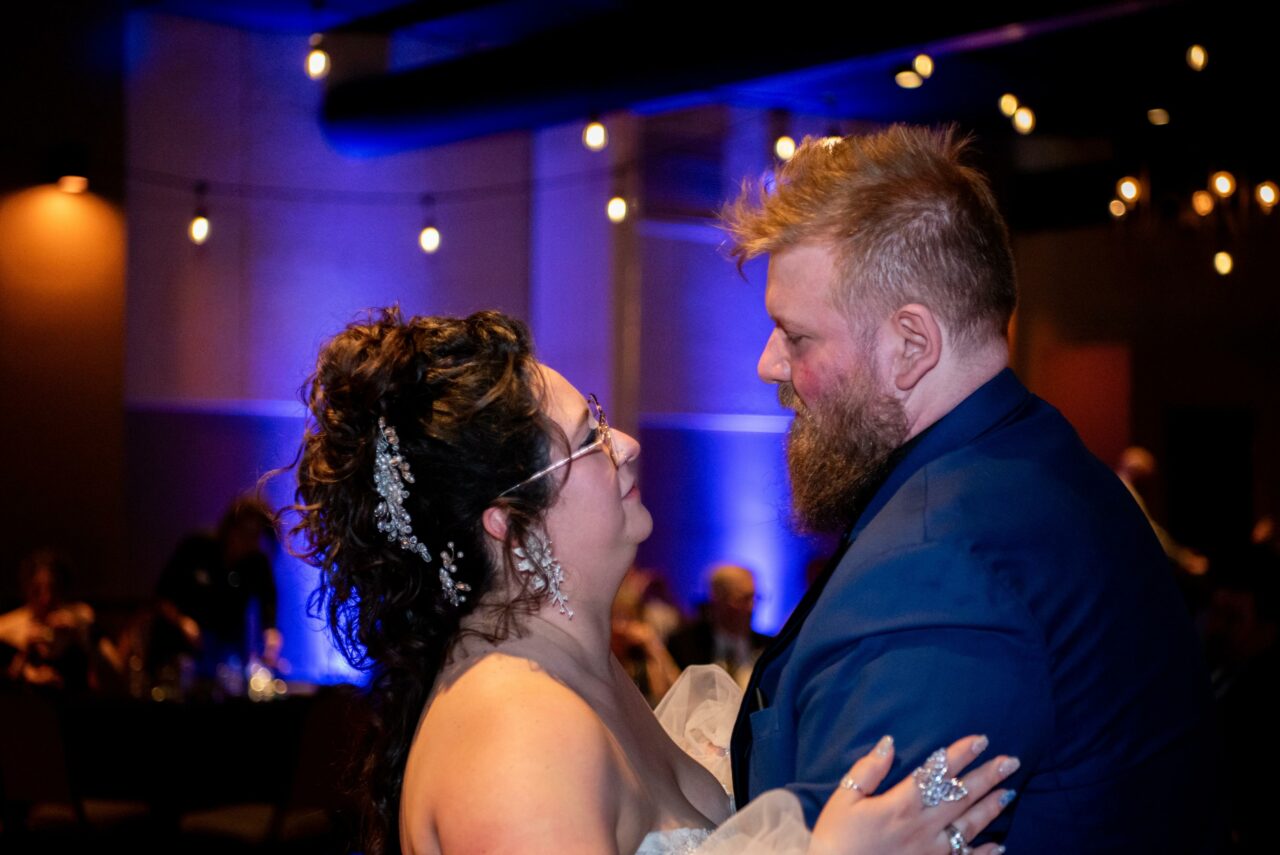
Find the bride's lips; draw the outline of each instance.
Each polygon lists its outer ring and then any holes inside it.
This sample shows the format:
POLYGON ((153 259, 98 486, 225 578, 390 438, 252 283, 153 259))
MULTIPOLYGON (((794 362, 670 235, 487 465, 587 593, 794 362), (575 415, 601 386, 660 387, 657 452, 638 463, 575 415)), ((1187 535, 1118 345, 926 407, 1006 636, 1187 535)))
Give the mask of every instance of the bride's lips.
POLYGON ((621 497, 625 500, 628 499, 638 498, 640 494, 638 485, 638 481, 632 483, 632 487, 621 497))

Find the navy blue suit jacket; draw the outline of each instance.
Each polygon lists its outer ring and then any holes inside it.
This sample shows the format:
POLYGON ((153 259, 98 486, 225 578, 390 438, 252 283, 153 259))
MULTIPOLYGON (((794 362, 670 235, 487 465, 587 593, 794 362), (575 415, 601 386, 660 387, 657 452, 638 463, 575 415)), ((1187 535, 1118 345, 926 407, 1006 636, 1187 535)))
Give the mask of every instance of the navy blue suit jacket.
POLYGON ((735 729, 732 755, 739 803, 767 789, 786 786, 799 796, 811 825, 841 776, 885 734, 894 736, 898 751, 885 790, 923 762, 929 753, 968 733, 987 733, 994 753, 1019 755, 1023 767, 1007 782, 1020 796, 979 841, 1001 840, 1015 852, 1206 852, 1216 848, 1220 826, 1208 683, 1187 612, 1150 525, 1115 475, 1086 450, 1066 420, 1006 370, 981 387, 910 446, 857 521, 843 555, 834 559, 758 663, 735 729))

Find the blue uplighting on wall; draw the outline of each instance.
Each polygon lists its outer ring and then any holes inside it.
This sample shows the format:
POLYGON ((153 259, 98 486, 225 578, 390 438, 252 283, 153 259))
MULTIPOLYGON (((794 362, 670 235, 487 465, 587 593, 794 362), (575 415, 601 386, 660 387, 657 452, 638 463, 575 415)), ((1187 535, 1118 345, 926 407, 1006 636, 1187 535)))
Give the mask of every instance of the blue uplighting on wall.
POLYGON ((668 415, 644 421, 641 426, 643 495, 654 517, 654 535, 641 547, 638 564, 664 573, 687 608, 707 599, 706 574, 718 563, 735 563, 755 573, 759 597, 754 624, 762 632, 777 632, 804 592, 804 568, 821 547, 793 532, 788 524, 788 497, 784 445, 785 419, 778 417, 696 414, 686 417, 668 415))

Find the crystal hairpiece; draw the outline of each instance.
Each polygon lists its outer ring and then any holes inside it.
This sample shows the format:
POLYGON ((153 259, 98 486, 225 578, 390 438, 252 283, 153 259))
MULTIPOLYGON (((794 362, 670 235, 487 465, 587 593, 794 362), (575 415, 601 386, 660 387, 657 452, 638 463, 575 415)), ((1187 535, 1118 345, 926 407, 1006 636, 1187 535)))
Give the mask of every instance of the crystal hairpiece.
MULTIPOLYGON (((395 429, 386 424, 385 418, 379 417, 377 438, 375 446, 374 480, 376 489, 381 499, 374 512, 378 530, 386 534, 388 541, 399 545, 401 549, 418 555, 426 563, 431 563, 432 557, 428 549, 413 533, 410 515, 404 507, 404 500, 410 493, 405 485, 416 483, 408 463, 401 454, 395 429)), ((439 553, 439 579, 444 595, 451 605, 456 607, 467 599, 464 594, 470 590, 470 585, 455 579, 456 559, 464 556, 462 552, 454 552, 454 542, 449 542, 447 548, 439 553)))

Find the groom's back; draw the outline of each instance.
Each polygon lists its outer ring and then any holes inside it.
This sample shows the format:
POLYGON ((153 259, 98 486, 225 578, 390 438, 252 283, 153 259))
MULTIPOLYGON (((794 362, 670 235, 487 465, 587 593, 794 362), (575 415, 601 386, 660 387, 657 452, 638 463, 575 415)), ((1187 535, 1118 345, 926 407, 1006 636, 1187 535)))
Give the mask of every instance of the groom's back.
POLYGON ((1208 681, 1188 613, 1150 526, 1118 479, 1085 449, 1062 415, 1009 380, 1001 394, 1005 414, 964 442, 953 423, 940 426, 950 438, 925 440, 949 445, 901 483, 852 543, 790 645, 765 667, 758 683, 770 705, 751 714, 750 793, 785 785, 800 796, 810 822, 849 762, 888 732, 899 748, 885 787, 909 775, 936 747, 967 733, 987 733, 993 752, 1019 755, 1024 765, 1008 782, 1020 795, 989 830, 1013 852, 1214 852, 1221 824, 1208 681))
POLYGON ((933 463, 927 472, 930 496, 927 529, 938 538, 962 537, 1026 611, 1044 640, 1052 717, 1043 755, 1020 791, 1005 844, 1015 851, 1202 852, 1214 850, 1221 819, 1208 681, 1189 616, 1174 581, 1173 572, 1144 516, 1114 474, 1088 452, 1058 412, 1038 399, 1026 417, 997 431, 986 441, 933 463))

